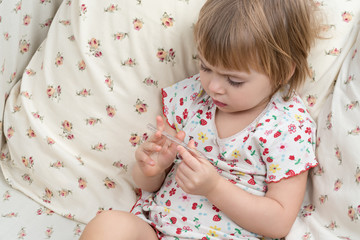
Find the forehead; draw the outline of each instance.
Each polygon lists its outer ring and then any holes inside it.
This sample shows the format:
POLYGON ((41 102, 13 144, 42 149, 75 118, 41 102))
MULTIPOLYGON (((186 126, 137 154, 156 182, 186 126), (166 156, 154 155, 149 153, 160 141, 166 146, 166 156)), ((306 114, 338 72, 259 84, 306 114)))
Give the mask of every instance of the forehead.
POLYGON ((201 64, 202 64, 207 68, 211 69, 213 71, 217 72, 218 74, 225 75, 235 76, 240 75, 248 74, 251 72, 251 68, 248 67, 240 70, 227 69, 223 67, 219 66, 214 66, 209 63, 199 54, 198 53, 198 58, 201 64))

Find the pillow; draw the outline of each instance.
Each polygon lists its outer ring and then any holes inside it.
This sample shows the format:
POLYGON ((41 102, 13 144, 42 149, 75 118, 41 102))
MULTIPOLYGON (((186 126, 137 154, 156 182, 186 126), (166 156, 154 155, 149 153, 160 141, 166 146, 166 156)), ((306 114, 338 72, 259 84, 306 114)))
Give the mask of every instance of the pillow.
POLYGON ((51 26, 47 37, 26 68, 21 80, 13 88, 7 101, 4 117, 4 132, 7 142, 2 151, 1 168, 5 177, 10 184, 38 202, 66 217, 87 223, 98 211, 106 209, 130 210, 136 199, 133 182, 131 178, 131 169, 134 162, 134 149, 148 137, 146 123, 150 122, 155 123, 155 116, 161 113, 160 89, 197 72, 197 66, 194 59, 195 51, 193 41, 192 26, 204 1, 181 1, 177 0, 137 1, 114 0, 110 1, 63 1, 51 26))
POLYGON ((0 59, 0 111, 1 115, 0 122, 0 146, 2 146, 3 139, 2 128, 2 115, 6 97, 15 83, 20 79, 25 68, 34 53, 46 36, 53 18, 62 0, 55 0, 51 1, 39 1, 36 3, 29 1, 0 1, 0 59))
POLYGON ((334 80, 335 80, 347 53, 352 46, 356 32, 357 26, 359 19, 360 3, 359 1, 335 0, 324 0, 320 1, 316 0, 315 3, 320 7, 322 20, 325 24, 322 36, 323 38, 318 40, 310 53, 308 61, 312 72, 312 76, 306 83, 299 92, 307 106, 313 118, 316 120, 328 95, 332 90, 334 80), (352 40, 348 36, 352 36, 352 40))
MULTIPOLYGON (((337 80, 333 92, 327 99, 325 104, 320 112, 318 120, 318 156, 319 166, 311 172, 309 186, 308 197, 305 201, 301 211, 299 220, 295 224, 291 233, 287 239, 360 239, 359 223, 360 219, 360 161, 357 150, 360 145, 360 81, 360 71, 359 67, 360 63, 360 34, 358 35, 355 44, 353 40, 355 34, 348 36, 349 42, 353 46, 347 53, 337 80)), ((359 33, 359 25, 354 31, 359 33)))
MULTIPOLYGON (((135 202, 136 196, 131 175, 135 148, 147 138, 149 132, 145 127, 148 122, 155 123, 155 116, 161 113, 160 89, 199 71, 193 57, 196 53, 193 40, 192 25, 196 20, 198 12, 205 0, 196 1, 184 0, 127 1, 123 0, 85 2, 78 0, 63 1, 52 24, 47 37, 26 68, 22 78, 12 90, 8 99, 4 115, 4 133, 8 144, 2 148, 0 165, 6 179, 15 188, 61 215, 86 223, 99 211, 106 209, 129 210, 135 202)), ((325 89, 329 89, 334 78, 323 77, 329 67, 335 63, 339 56, 331 57, 323 53, 324 43, 342 48, 347 39, 347 34, 321 42, 315 45, 312 65, 316 74, 314 85, 318 87, 316 92, 304 91, 303 96, 308 99, 308 94, 316 96, 318 100, 324 97, 321 93, 325 89)), ((348 3, 335 0, 322 1, 324 10, 336 9, 337 5, 348 3)), ((344 31, 349 32, 355 21, 350 21, 344 31)))

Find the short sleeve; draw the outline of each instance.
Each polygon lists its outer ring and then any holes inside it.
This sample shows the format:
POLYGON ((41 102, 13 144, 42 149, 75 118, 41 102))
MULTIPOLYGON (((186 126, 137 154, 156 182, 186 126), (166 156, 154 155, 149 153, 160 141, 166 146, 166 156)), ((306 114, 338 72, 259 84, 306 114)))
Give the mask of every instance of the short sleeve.
POLYGON ((316 125, 308 118, 300 113, 295 115, 295 119, 291 121, 289 118, 284 117, 272 131, 268 131, 266 138, 263 151, 264 158, 267 168, 266 182, 277 182, 283 179, 298 175, 316 166, 317 162, 315 154, 316 136, 316 125))
POLYGON ((178 131, 182 130, 185 125, 186 125, 187 121, 192 115, 196 114, 196 110, 192 106, 197 100, 203 91, 200 82, 199 75, 194 75, 169 87, 162 89, 163 113, 166 118, 169 125, 178 131))

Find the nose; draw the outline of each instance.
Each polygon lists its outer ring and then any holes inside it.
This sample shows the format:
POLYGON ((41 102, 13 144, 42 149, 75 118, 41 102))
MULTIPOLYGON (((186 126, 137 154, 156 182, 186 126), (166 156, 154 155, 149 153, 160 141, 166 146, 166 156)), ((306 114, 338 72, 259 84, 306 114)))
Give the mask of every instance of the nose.
POLYGON ((208 86, 209 90, 216 94, 224 94, 225 91, 224 86, 224 81, 222 76, 215 74, 214 76, 210 78, 209 84, 208 86))

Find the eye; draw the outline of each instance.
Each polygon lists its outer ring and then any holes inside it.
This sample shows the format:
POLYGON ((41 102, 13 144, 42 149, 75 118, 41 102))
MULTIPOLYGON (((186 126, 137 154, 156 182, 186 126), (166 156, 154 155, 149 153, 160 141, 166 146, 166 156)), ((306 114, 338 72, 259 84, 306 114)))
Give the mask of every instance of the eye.
POLYGON ((200 66, 200 70, 206 72, 210 72, 211 70, 201 63, 200 66))
POLYGON ((228 83, 232 86, 237 87, 241 86, 244 82, 234 81, 230 79, 232 78, 227 77, 227 79, 228 83))

